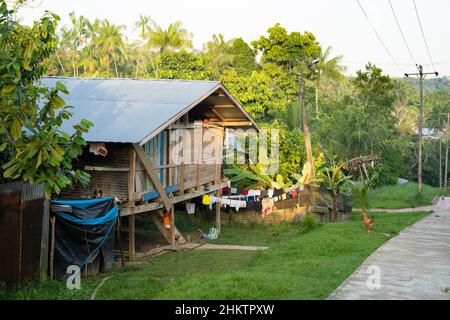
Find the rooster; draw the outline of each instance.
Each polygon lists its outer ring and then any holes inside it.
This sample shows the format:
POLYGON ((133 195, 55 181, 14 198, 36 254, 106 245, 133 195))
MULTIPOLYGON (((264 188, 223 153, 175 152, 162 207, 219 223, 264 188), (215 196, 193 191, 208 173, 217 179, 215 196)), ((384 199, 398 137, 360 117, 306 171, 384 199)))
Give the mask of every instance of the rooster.
POLYGON ((369 234, 374 224, 374 217, 368 217, 366 213, 364 208, 363 207, 362 214, 362 219, 363 223, 366 227, 368 231, 369 234))

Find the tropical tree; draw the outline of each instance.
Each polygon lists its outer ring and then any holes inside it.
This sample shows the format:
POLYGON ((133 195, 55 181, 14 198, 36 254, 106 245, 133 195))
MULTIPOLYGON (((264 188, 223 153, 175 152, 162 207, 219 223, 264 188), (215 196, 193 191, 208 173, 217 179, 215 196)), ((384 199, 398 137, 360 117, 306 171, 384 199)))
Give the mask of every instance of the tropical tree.
POLYGON ((261 36, 259 40, 251 42, 256 50, 262 52, 261 61, 266 62, 273 63, 283 67, 292 78, 297 80, 299 97, 301 102, 301 110, 302 128, 304 132, 304 139, 307 158, 311 168, 313 167, 313 161, 311 139, 306 106, 305 87, 305 78, 307 78, 309 63, 319 54, 320 47, 315 37, 312 33, 306 32, 303 34, 299 32, 294 32, 288 33, 286 29, 282 27, 278 23, 273 27, 268 29, 268 36, 261 36))
POLYGON ((320 50, 319 61, 315 66, 316 70, 317 70, 315 84, 315 105, 316 117, 319 118, 319 103, 318 99, 321 82, 324 78, 335 81, 340 81, 344 79, 343 73, 346 71, 346 67, 340 64, 342 60, 343 56, 338 56, 331 58, 329 57, 332 49, 329 45, 325 51, 320 50))
POLYGON ((249 76, 252 72, 258 70, 258 65, 255 59, 255 54, 250 46, 241 38, 235 38, 228 41, 228 45, 226 49, 227 53, 231 55, 232 59, 233 67, 239 76, 249 76))
POLYGON ((123 54, 123 49, 125 45, 123 32, 126 27, 122 25, 115 25, 111 23, 106 19, 100 21, 99 27, 98 34, 94 39, 94 43, 99 49, 102 55, 100 58, 100 63, 104 65, 108 73, 110 72, 111 60, 113 61, 115 75, 118 79, 119 75, 117 64, 117 61, 121 54, 123 54))
POLYGON ((215 80, 220 80, 222 75, 224 71, 232 68, 233 64, 233 57, 228 51, 228 45, 225 41, 223 35, 219 34, 220 35, 213 35, 213 40, 208 42, 204 46, 203 51, 207 59, 206 66, 210 70, 212 75, 215 80))
POLYGON ((338 214, 338 207, 339 193, 346 188, 349 181, 350 181, 351 177, 350 175, 346 175, 343 171, 343 167, 345 164, 345 162, 341 160, 337 162, 334 156, 331 161, 328 165, 324 166, 318 170, 317 175, 316 182, 318 182, 327 188, 331 192, 332 196, 332 209, 331 222, 336 222, 338 214))
POLYGON ((71 117, 70 109, 61 97, 61 93, 68 94, 67 88, 59 81, 54 88, 47 88, 39 82, 46 70, 43 63, 56 48, 56 25, 60 17, 47 11, 39 21, 34 22, 31 27, 24 26, 12 19, 13 11, 9 11, 5 2, 1 2, 0 9, 0 76, 0 155, 1 177, 6 180, 19 180, 31 183, 41 183, 45 185, 45 194, 48 199, 52 193, 59 193, 61 189, 77 182, 88 183, 89 175, 73 168, 72 161, 82 154, 82 148, 86 143, 82 136, 92 124, 85 119, 72 127, 74 132, 70 135, 60 129, 63 122, 71 117))
POLYGON ((138 52, 138 56, 136 61, 136 65, 135 78, 137 78, 143 54, 143 52, 147 46, 146 39, 148 40, 149 35, 151 31, 151 27, 152 23, 154 23, 150 16, 148 15, 142 15, 142 13, 139 17, 138 21, 135 22, 135 29, 139 31, 139 35, 141 43, 140 44, 136 49, 138 52))
POLYGON ((210 74, 203 57, 200 55, 187 51, 183 49, 183 50, 175 52, 164 52, 159 55, 157 62, 158 74, 160 78, 169 79, 177 79, 200 80, 207 80, 210 78, 210 74))
POLYGON ((153 21, 151 24, 151 29, 148 34, 149 42, 149 47, 156 48, 162 53, 166 51, 170 51, 184 49, 192 47, 192 34, 182 27, 182 21, 177 21, 173 23, 170 23, 167 29, 163 29, 160 25, 153 21))

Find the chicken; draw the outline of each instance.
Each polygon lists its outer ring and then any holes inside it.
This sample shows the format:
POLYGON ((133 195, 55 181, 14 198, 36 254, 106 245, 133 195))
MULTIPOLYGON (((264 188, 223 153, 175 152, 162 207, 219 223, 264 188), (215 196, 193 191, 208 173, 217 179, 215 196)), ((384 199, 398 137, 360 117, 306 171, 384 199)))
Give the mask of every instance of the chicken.
POLYGON ((363 210, 362 215, 363 224, 365 225, 368 231, 369 234, 374 224, 374 217, 370 217, 370 218, 366 215, 365 210, 363 210))

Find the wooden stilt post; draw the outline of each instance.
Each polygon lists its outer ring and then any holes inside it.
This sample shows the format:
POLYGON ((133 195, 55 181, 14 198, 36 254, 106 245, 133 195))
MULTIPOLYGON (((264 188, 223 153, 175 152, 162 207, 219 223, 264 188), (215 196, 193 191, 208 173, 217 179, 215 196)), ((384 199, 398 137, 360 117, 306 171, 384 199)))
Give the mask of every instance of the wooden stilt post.
POLYGON ((129 239, 129 244, 128 251, 129 261, 130 261, 134 260, 135 252, 135 215, 131 215, 128 217, 129 239))
MULTIPOLYGON (((216 202, 216 227, 220 236, 221 226, 221 209, 220 202, 216 202)), ((216 197, 220 197, 220 190, 217 190, 216 193, 216 197)))
MULTIPOLYGON (((128 207, 135 207, 134 199, 135 187, 135 178, 136 156, 136 152, 134 148, 129 148, 129 164, 128 187, 128 207)), ((135 217, 136 216, 132 215, 128 217, 129 236, 128 255, 130 261, 134 260, 135 252, 135 217)))
POLYGON ((124 257, 124 253, 122 244, 121 235, 121 219, 120 215, 117 219, 116 232, 117 238, 118 244, 119 242, 119 247, 121 258, 121 266, 124 267, 125 265, 124 257))
POLYGON ((180 173, 179 177, 180 181, 179 184, 180 194, 183 195, 185 190, 184 189, 184 174, 185 168, 183 160, 180 165, 180 173))
POLYGON ((173 250, 176 246, 176 239, 175 234, 176 236, 175 218, 175 212, 173 204, 170 209, 170 217, 171 235, 171 245, 173 250))

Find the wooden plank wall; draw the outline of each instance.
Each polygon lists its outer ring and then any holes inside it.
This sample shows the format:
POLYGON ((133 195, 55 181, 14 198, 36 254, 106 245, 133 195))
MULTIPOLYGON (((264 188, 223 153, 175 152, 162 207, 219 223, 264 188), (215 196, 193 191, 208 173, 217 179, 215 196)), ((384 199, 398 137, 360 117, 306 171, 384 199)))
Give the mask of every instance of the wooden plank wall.
POLYGON ((202 130, 186 129, 191 131, 191 136, 194 136, 194 132, 201 136, 196 137, 203 143, 198 148, 198 150, 194 150, 195 147, 193 143, 184 146, 186 152, 192 156, 190 157, 198 162, 199 158, 195 158, 195 156, 201 156, 200 152, 205 156, 200 158, 207 164, 201 164, 197 163, 191 164, 186 164, 184 170, 184 185, 185 189, 196 188, 202 185, 215 182, 220 179, 221 164, 216 165, 216 161, 221 161, 222 157, 224 132, 222 128, 205 128, 202 130), (208 134, 205 134, 205 130, 209 130, 208 134), (210 150, 213 152, 208 152, 205 150, 210 150))
POLYGON ((96 171, 84 170, 85 166, 105 167, 121 169, 129 168, 128 153, 129 144, 119 143, 106 143, 105 145, 108 151, 107 157, 97 156, 89 152, 88 146, 85 148, 81 157, 74 163, 74 167, 78 168, 87 172, 91 175, 90 183, 86 188, 80 184, 78 184, 71 188, 66 188, 62 190, 61 194, 56 196, 59 199, 84 199, 91 198, 95 190, 101 190, 104 197, 109 196, 117 196, 123 199, 127 199, 128 193, 128 171, 96 171))

